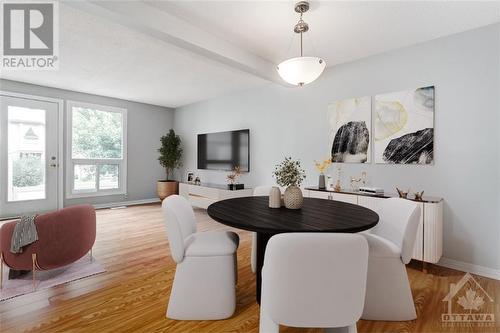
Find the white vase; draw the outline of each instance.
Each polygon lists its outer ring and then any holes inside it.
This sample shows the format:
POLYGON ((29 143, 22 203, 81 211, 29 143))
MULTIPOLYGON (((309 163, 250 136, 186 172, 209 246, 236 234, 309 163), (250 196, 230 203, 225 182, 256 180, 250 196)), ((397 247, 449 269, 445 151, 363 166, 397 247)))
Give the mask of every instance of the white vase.
POLYGON ((281 192, 279 188, 280 187, 273 186, 271 189, 269 196, 269 207, 272 208, 280 208, 281 206, 281 192))
POLYGON ((287 187, 284 194, 284 199, 285 207, 289 209, 299 209, 302 207, 303 201, 303 197, 301 189, 298 187, 293 185, 288 187, 287 187))

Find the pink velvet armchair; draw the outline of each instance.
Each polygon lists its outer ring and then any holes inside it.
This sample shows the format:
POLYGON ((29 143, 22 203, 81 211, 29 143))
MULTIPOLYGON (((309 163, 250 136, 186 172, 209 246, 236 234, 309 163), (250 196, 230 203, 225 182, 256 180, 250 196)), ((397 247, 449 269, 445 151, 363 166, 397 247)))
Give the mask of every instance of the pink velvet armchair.
MULTIPOLYGON (((12 235, 17 221, 10 222, 3 225, 0 230, 0 270, 4 263, 12 269, 19 270, 33 270, 33 278, 35 278, 35 270, 48 270, 58 268, 72 263, 81 258, 91 250, 95 241, 96 233, 96 218, 94 208, 90 205, 79 205, 65 208, 55 212, 38 215, 35 220, 38 236, 38 241, 24 247, 22 253, 16 254, 10 252, 11 242, 12 235)), ((2 282, 1 271, 0 272, 0 287, 2 282)))

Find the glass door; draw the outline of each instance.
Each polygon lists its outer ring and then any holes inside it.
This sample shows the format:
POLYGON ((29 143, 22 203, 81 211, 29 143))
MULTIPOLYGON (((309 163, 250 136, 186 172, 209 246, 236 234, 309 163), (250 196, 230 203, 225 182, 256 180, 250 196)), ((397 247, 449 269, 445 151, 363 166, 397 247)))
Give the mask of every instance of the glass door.
POLYGON ((12 96, 2 94, 0 104, 0 218, 14 217, 30 213, 37 213, 57 209, 58 205, 58 170, 59 166, 58 149, 58 103, 12 96))

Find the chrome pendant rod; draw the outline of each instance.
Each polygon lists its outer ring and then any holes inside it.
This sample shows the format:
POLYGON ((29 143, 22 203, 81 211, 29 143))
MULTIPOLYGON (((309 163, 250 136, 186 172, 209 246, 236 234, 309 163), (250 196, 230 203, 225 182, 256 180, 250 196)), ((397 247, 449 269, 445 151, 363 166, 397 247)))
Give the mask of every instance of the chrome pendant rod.
POLYGON ((296 11, 300 13, 300 17, 298 22, 297 23, 294 27, 294 32, 300 34, 300 57, 303 57, 303 33, 307 32, 309 28, 307 23, 303 21, 303 12, 307 10, 309 8, 304 6, 303 1, 301 7, 298 5, 302 3, 300 3, 296 6, 296 11))
POLYGON ((300 56, 303 57, 303 34, 301 31, 300 36, 300 56))

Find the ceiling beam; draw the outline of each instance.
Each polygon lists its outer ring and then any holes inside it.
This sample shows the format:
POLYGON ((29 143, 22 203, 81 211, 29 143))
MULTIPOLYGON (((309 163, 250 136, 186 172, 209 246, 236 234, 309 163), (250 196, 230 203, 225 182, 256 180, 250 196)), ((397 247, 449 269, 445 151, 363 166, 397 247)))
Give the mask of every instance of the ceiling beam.
POLYGON ((153 2, 131 1, 68 1, 64 3, 92 14, 100 16, 173 45, 198 55, 273 82, 285 85, 277 73, 275 64, 255 55, 228 42, 223 39, 189 23, 165 11, 165 6, 158 6, 153 2))

